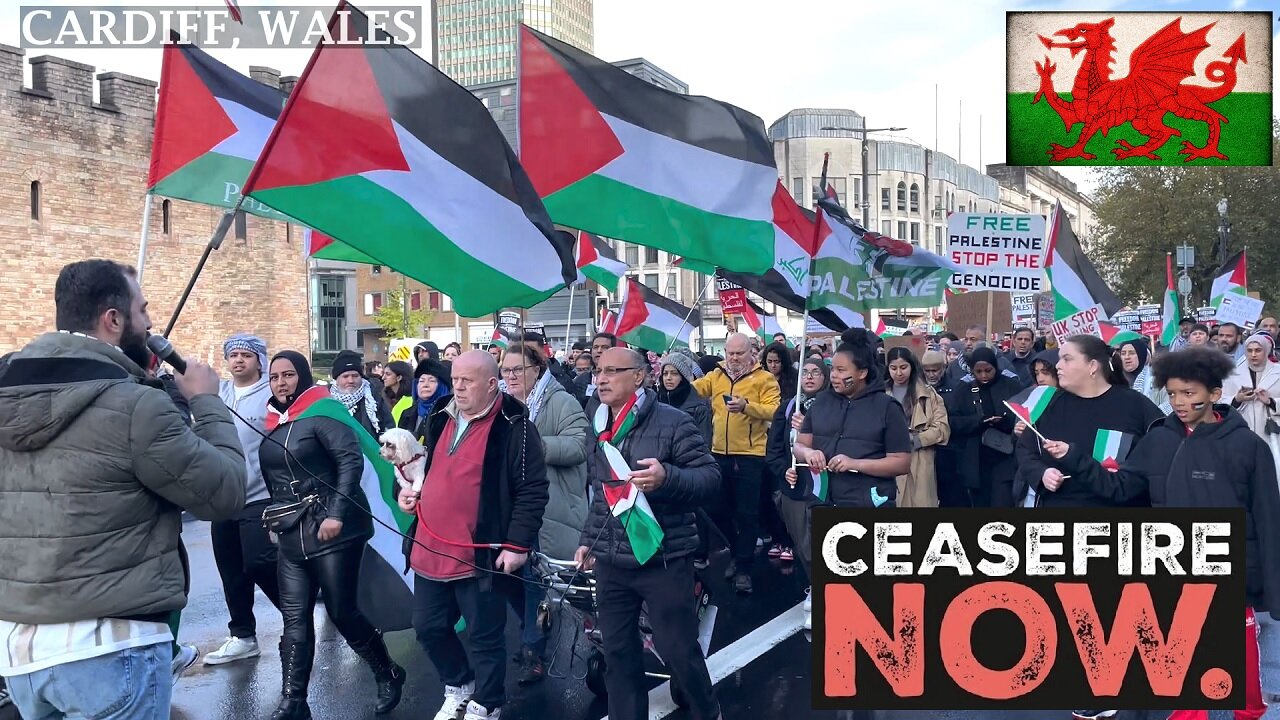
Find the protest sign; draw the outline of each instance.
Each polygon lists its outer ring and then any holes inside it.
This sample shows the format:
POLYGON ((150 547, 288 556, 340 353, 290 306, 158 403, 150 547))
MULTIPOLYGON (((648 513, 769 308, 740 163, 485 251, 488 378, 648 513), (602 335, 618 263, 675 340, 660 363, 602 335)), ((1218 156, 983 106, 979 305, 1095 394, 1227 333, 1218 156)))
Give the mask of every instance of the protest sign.
POLYGON ((1017 509, 867 508, 816 506, 812 512, 813 563, 812 704, 819 710, 997 710, 1008 713, 1076 707, 1166 711, 1183 708, 1222 710, 1244 707, 1245 654, 1238 638, 1245 597, 1245 511, 1241 508, 1091 508, 1084 519, 1076 508, 1040 508, 1031 514, 1017 509))
POLYGON ((962 269, 954 274, 950 283, 953 288, 974 291, 1037 293, 1045 290, 1044 262, 1048 247, 1045 218, 1039 215, 952 213, 948 219, 948 257, 962 269))
POLYGON ((1139 316, 1140 326, 1139 332, 1145 336, 1160 336, 1163 330, 1163 325, 1162 321, 1163 309, 1162 305, 1152 304, 1138 306, 1137 311, 1139 316))
POLYGON ((1216 309, 1211 306, 1198 308, 1195 312, 1195 320, 1199 323, 1205 324, 1211 327, 1217 324, 1216 317, 1216 309))
POLYGON ((1095 306, 1074 314, 1052 324, 1051 331, 1060 345, 1072 336, 1084 334, 1101 337, 1101 331, 1099 320, 1105 316, 1100 305, 1095 306))
POLYGON ((719 298, 724 315, 744 314, 747 306, 747 294, 744 288, 717 275, 715 279, 719 298))
POLYGON ((1141 327, 1141 322, 1139 313, 1135 310, 1126 310, 1115 313, 1110 319, 1110 322, 1118 328, 1135 332, 1139 332, 1141 327))
POLYGON ((1015 327, 1035 325, 1036 318, 1035 294, 1016 294, 1011 296, 1011 316, 1012 322, 1015 327))
POLYGON ((1228 293, 1224 296, 1216 312, 1216 319, 1219 324, 1232 323, 1242 328, 1248 327, 1256 323, 1261 315, 1264 305, 1263 301, 1248 296, 1228 293))
POLYGON ((506 334, 511 335, 518 331, 521 325, 521 313, 513 311, 502 311, 497 314, 497 326, 506 334))

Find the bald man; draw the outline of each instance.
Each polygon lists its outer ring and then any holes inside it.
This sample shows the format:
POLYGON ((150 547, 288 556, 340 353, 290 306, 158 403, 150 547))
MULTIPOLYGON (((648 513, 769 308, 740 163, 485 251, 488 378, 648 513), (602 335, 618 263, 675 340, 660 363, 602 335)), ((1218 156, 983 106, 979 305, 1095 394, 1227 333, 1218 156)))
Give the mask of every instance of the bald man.
POLYGON ((503 576, 521 571, 538 536, 549 494, 542 442, 522 403, 498 389, 498 365, 488 352, 475 350, 461 354, 451 365, 453 395, 439 400, 428 419, 424 445, 427 450, 427 473, 420 493, 397 489, 399 506, 416 517, 413 544, 407 549, 409 564, 415 574, 413 622, 417 637, 445 685, 443 714, 479 718, 497 718, 505 699, 507 593, 522 592, 518 579, 503 576), (460 614, 468 623, 474 671, 454 628, 460 614))

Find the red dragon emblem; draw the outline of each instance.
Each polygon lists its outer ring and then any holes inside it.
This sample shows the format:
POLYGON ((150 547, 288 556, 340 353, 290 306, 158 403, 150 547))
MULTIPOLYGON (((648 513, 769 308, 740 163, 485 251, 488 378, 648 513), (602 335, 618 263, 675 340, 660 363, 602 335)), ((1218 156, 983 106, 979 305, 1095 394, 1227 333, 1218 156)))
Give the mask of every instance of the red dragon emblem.
POLYGON ((1051 142, 1047 155, 1058 162, 1072 158, 1096 159, 1085 147, 1099 131, 1105 137, 1109 130, 1128 123, 1147 140, 1137 146, 1118 139, 1112 151, 1120 161, 1134 156, 1160 160, 1155 152, 1179 132, 1164 123, 1165 113, 1208 124, 1209 136, 1204 148, 1183 140, 1181 154, 1186 162, 1206 158, 1229 159, 1219 151, 1221 126, 1228 119, 1208 105, 1228 95, 1235 88, 1237 63, 1247 63, 1243 33, 1228 49, 1221 60, 1207 64, 1204 78, 1217 85, 1190 85, 1183 82, 1196 76, 1195 63, 1200 54, 1210 46, 1206 39, 1213 23, 1188 33, 1181 29, 1179 17, 1138 45, 1131 55, 1128 76, 1113 80, 1110 73, 1116 45, 1110 33, 1114 17, 1099 23, 1082 23, 1053 33, 1066 39, 1066 43, 1039 36, 1046 49, 1069 49, 1073 58, 1081 52, 1086 53, 1073 85, 1071 102, 1063 99, 1054 89, 1052 78, 1057 68, 1046 55, 1044 63, 1034 63, 1041 82, 1032 104, 1046 100, 1069 131, 1077 124, 1083 124, 1079 139, 1071 148, 1051 142))

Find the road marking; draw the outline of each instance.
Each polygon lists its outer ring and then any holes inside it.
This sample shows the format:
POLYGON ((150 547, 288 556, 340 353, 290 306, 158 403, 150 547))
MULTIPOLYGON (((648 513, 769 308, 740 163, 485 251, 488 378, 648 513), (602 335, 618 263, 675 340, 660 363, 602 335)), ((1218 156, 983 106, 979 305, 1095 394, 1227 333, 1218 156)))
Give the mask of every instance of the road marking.
MULTIPOLYGON (((707 665, 714 686, 803 629, 803 601, 707 658, 707 665)), ((649 720, 661 720, 679 709, 672 698, 670 691, 670 681, 666 681, 649 692, 649 720)), ((607 715, 601 720, 609 720, 607 715)))

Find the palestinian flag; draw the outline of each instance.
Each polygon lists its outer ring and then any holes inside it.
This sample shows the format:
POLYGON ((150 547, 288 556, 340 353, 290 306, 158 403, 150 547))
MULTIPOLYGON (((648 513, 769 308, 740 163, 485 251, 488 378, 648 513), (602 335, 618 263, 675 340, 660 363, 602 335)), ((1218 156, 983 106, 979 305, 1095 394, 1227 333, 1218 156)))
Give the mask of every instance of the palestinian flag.
POLYGON ((773 264, 770 198, 778 178, 772 143, 760 118, 734 106, 704 97, 689 96, 662 89, 562 42, 522 25, 520 29, 519 144, 521 159, 536 190, 556 223, 655 248, 734 271, 763 273, 773 264))
POLYGON ((1034 425, 1040 418, 1056 394, 1056 389, 1050 386, 1036 386, 1016 396, 1006 403, 1018 418, 1029 425, 1034 425))
POLYGON ((509 339, 500 327, 495 327, 490 342, 489 347, 495 347, 505 350, 509 347, 509 339))
POLYGON ((617 323, 617 314, 603 307, 599 326, 600 332, 612 334, 616 335, 617 323))
MULTIPOLYGON (((379 455, 379 442, 354 419, 345 406, 331 398, 327 387, 313 386, 302 393, 284 414, 269 405, 265 425, 268 433, 283 424, 308 417, 325 417, 346 425, 358 439, 364 460, 360 486, 369 503, 369 509, 374 517, 374 534, 367 546, 361 568, 359 606, 374 625, 384 631, 403 630, 411 627, 412 595, 412 575, 399 572, 404 566, 401 537, 385 527, 382 522, 404 534, 409 531, 413 518, 400 510, 395 498, 396 478, 394 467, 379 455)), ((352 512, 362 512, 352 507, 352 512)))
POLYGON ((1099 325, 1101 337, 1107 345, 1113 347, 1130 342, 1147 342, 1145 337, 1138 332, 1121 328, 1113 323, 1099 320, 1099 325))
POLYGON ((1101 464, 1104 469, 1113 472, 1118 471, 1119 465, 1127 456, 1132 446, 1134 435, 1113 430, 1099 429, 1096 435, 1092 457, 1101 464))
POLYGON ((1054 321, 1061 320, 1096 305, 1101 305, 1108 318, 1120 310, 1124 305, 1098 273, 1083 251, 1066 215, 1059 206, 1055 206, 1049 224, 1050 245, 1046 270, 1055 302, 1054 321))
MULTIPOLYGON (((223 208, 232 208, 239 201, 241 190, 286 101, 285 93, 240 74, 194 46, 172 42, 163 48, 161 75, 148 180, 148 193, 223 208)), ((262 217, 289 222, 289 217, 257 201, 247 198, 240 209, 262 217)))
POLYGON ((624 445, 626 438, 635 427, 638 420, 639 405, 643 397, 643 390, 638 390, 618 412, 612 427, 610 423, 610 411, 607 405, 600 403, 593 418, 593 426, 598 439, 598 445, 610 468, 610 479, 602 483, 605 502, 613 515, 624 528, 633 554, 641 565, 649 561, 660 549, 664 536, 664 532, 645 496, 630 480, 632 470, 618 448, 624 445))
POLYGON ((628 279, 623 291, 614 334, 630 345, 663 354, 673 347, 689 347, 691 330, 699 324, 698 312, 669 299, 632 279, 628 279))
POLYGON ((313 229, 307 228, 304 231, 304 256, 308 258, 350 262, 374 265, 380 264, 378 261, 351 247, 313 229))
POLYGON ((810 477, 810 494, 820 502, 826 502, 829 496, 830 484, 830 479, 829 472, 824 470, 822 473, 814 473, 811 468, 807 470, 810 477))
MULTIPOLYGON (((397 271, 451 296, 458 314, 475 318, 505 307, 530 307, 576 280, 571 234, 556 230, 498 127, 480 100, 407 48, 390 44, 338 45, 322 42, 314 52, 245 184, 245 193, 397 271)), ((385 39, 361 11, 341 1, 329 24, 329 36, 369 40, 385 39)))
MULTIPOLYGON (((771 343, 773 336, 780 333, 786 336, 786 332, 781 326, 775 315, 768 313, 748 298, 745 311, 742 315, 744 321, 751 330, 753 334, 760 338, 767 345, 771 343)), ((790 348, 795 348, 794 343, 788 338, 785 344, 790 348)))
POLYGON ((1241 250, 1229 259, 1222 265, 1212 283, 1211 298, 1211 304, 1216 310, 1220 305, 1224 296, 1228 294, 1247 295, 1247 259, 1245 250, 1241 250))
POLYGON ((578 231, 576 262, 579 272, 578 276, 580 283, 584 277, 597 283, 605 292, 616 292, 619 282, 626 273, 627 265, 617 259, 616 253, 610 245, 592 234, 578 231))
POLYGON ((1271 48, 1276 25, 1271 12, 1228 11, 1228 7, 1245 7, 1244 0, 1233 3, 1146 3, 1172 12, 1096 12, 1066 11, 1010 12, 1006 14, 1006 108, 1000 112, 1007 117, 1006 161, 1009 165, 1144 166, 1272 166, 1273 68, 1271 48), (1140 121, 1154 112, 1159 119, 1155 128, 1140 121), (1074 147, 1085 132, 1083 148, 1074 147))
MULTIPOLYGON (((720 275, 769 301, 794 312, 804 312, 809 292, 809 265, 815 244, 814 229, 815 214, 800 207, 779 181, 772 196, 774 265, 761 275, 720 270, 720 275)), ((859 327, 865 322, 858 312, 839 305, 809 308, 810 317, 824 327, 835 332, 842 332, 852 327, 859 327)), ((690 267, 682 261, 681 267, 690 267)))
POLYGON ((1167 286, 1165 293, 1162 314, 1162 329, 1160 341, 1166 348, 1171 348, 1178 336, 1181 317, 1180 305, 1174 281, 1171 254, 1166 255, 1166 264, 1167 286))
POLYGON ((818 235, 813 266, 812 291, 808 300, 810 308, 841 307, 850 312, 865 312, 869 310, 935 306, 943 302, 948 282, 959 267, 947 257, 940 256, 912 244, 863 229, 833 198, 819 199, 817 218, 818 235))

